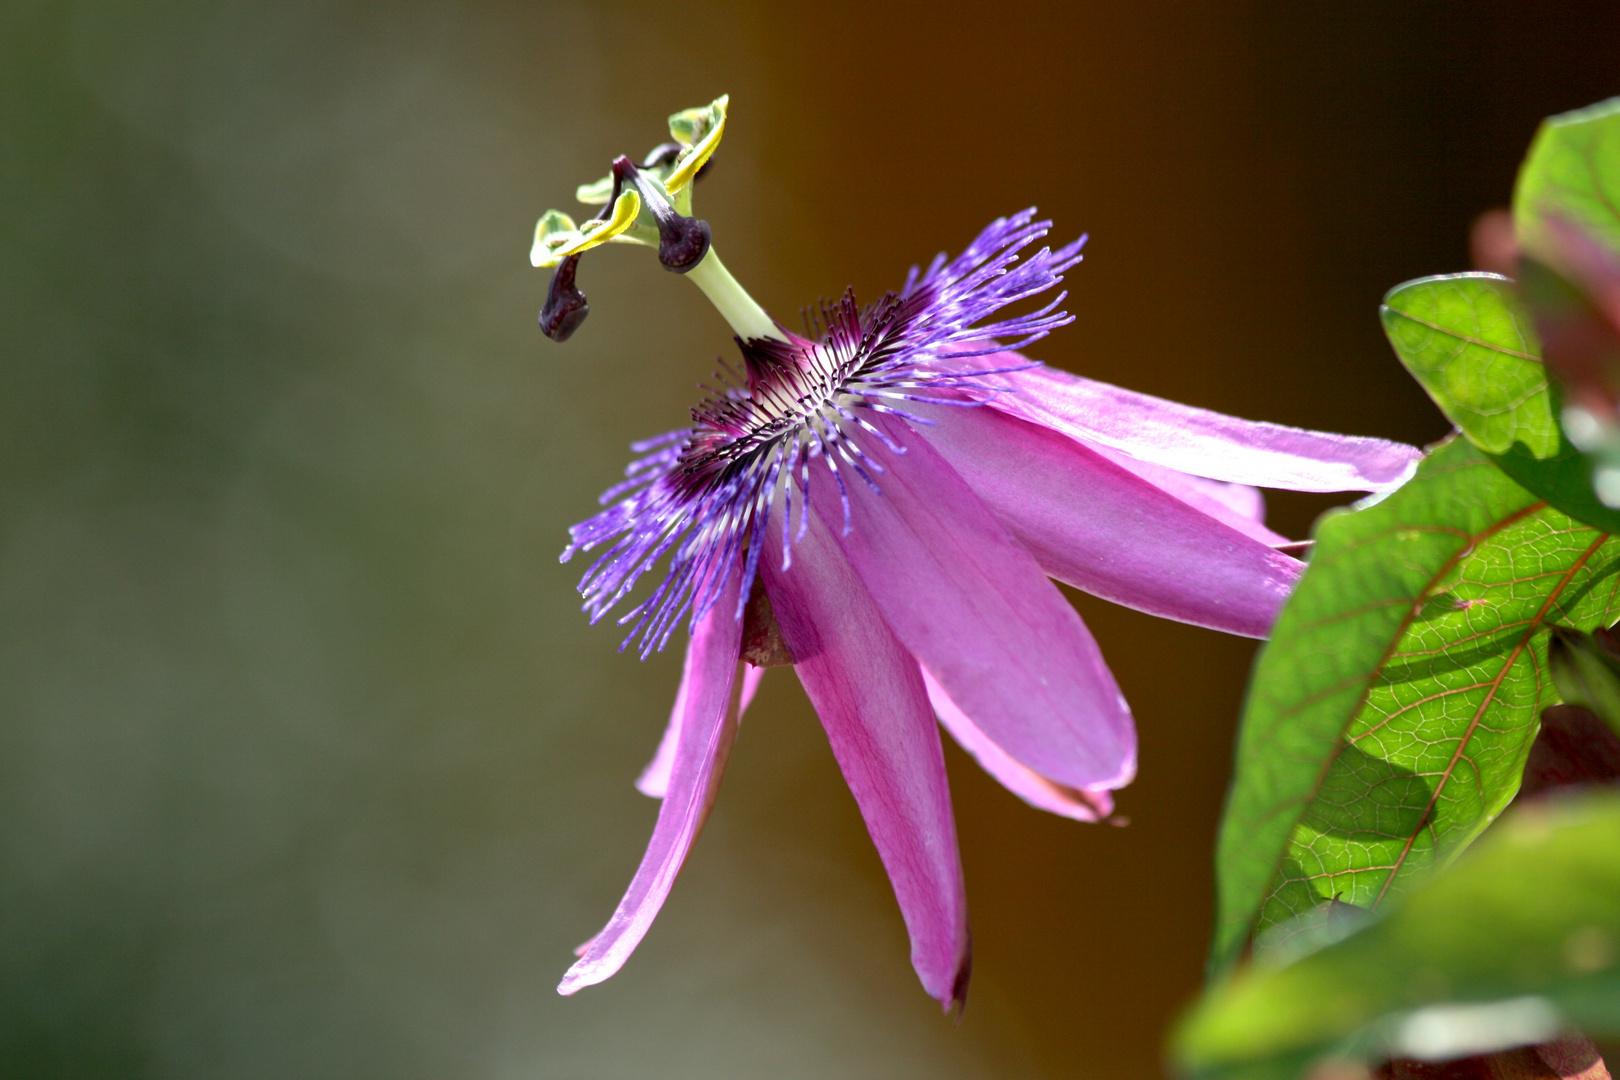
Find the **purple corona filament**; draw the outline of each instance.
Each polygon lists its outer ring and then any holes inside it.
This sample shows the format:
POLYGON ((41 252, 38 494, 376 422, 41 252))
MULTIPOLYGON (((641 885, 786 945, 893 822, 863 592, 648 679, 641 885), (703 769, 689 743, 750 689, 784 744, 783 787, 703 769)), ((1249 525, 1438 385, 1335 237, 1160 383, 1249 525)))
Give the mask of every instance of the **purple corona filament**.
POLYGON ((693 625, 709 610, 731 565, 744 563, 744 600, 766 545, 765 529, 773 502, 781 501, 779 559, 790 567, 794 513, 802 530, 809 507, 811 469, 825 469, 841 496, 845 532, 849 526, 846 484, 855 481, 879 491, 881 466, 867 459, 848 433, 860 427, 903 453, 868 417, 885 413, 928 426, 934 422, 909 407, 914 403, 971 407, 1007 390, 989 379, 1031 364, 944 370, 930 365, 946 355, 957 361, 1023 347, 1072 320, 1056 309, 1064 294, 1034 312, 985 324, 1002 307, 1052 289, 1079 259, 1085 237, 1054 252, 1046 247, 1019 263, 1018 252, 1046 234, 1050 226, 1027 211, 994 223, 954 261, 938 257, 924 273, 914 269, 902 291, 861 309, 851 292, 821 310, 819 335, 741 341, 744 376, 693 409, 694 424, 637 447, 652 451, 627 467, 627 480, 601 497, 611 508, 574 528, 562 560, 607 543, 609 548, 587 571, 580 588, 593 623, 607 614, 666 553, 672 553, 665 577, 646 598, 621 616, 644 657, 664 646, 685 611, 693 625), (986 341, 1011 338, 1010 346, 986 341))

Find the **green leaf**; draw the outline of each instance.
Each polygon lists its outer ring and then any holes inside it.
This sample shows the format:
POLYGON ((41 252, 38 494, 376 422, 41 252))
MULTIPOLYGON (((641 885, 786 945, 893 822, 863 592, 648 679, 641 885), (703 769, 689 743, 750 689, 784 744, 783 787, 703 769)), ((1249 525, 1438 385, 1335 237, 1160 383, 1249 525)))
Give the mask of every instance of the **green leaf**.
POLYGON ((1515 227, 1521 247, 1541 259, 1547 254, 1543 220, 1552 213, 1582 225, 1611 250, 1620 250, 1620 97, 1584 109, 1548 118, 1540 127, 1519 174, 1514 193, 1515 227))
POLYGON ((1591 635, 1555 626, 1548 645, 1549 669, 1554 685, 1566 703, 1586 708, 1620 732, 1620 656, 1615 649, 1620 640, 1605 629, 1591 635))
POLYGON ((1399 358, 1447 416, 1480 449, 1523 487, 1580 521, 1608 531, 1620 531, 1620 511, 1604 506, 1593 491, 1590 462, 1565 438, 1558 420, 1559 399, 1555 387, 1550 386, 1531 318, 1509 280, 1493 274, 1471 273, 1424 278, 1398 285, 1387 294, 1380 310, 1388 338, 1399 358))
POLYGON ((1220 970, 1238 958, 1249 935, 1333 898, 1371 909, 1403 890, 1415 871, 1453 858, 1501 811, 1516 791, 1541 708, 1557 700, 1544 671, 1548 622, 1584 629, 1610 624, 1620 612, 1620 541, 1574 521, 1517 485, 1464 440, 1442 444, 1402 489, 1364 509, 1328 513, 1319 523, 1312 560, 1258 659, 1239 733, 1236 771, 1217 847, 1218 911, 1211 966, 1220 970))
MULTIPOLYGON (((1301 1064, 1324 1052, 1409 1055, 1446 1038, 1462 1035, 1455 1020, 1469 1018, 1465 1010, 1425 1008, 1441 1003, 1497 1003, 1471 1017, 1492 1020, 1503 1042, 1515 1042, 1513 1027, 1569 1018, 1592 1036, 1620 1035, 1620 796, 1607 793, 1574 800, 1550 800, 1517 810, 1451 869, 1425 880, 1380 921, 1285 968, 1255 967, 1212 989, 1179 1026, 1172 1052, 1181 1071, 1196 1075, 1296 1075, 1301 1064)), ((1523 1041, 1540 1041, 1526 1028, 1523 1041)))
POLYGON ((1551 404, 1548 380, 1529 313, 1522 308, 1508 279, 1495 274, 1471 273, 1429 277, 1398 285, 1385 296, 1380 312, 1387 334, 1398 356, 1448 416, 1476 446, 1490 454, 1502 454, 1521 442, 1535 458, 1544 459, 1557 453, 1561 435, 1551 404))

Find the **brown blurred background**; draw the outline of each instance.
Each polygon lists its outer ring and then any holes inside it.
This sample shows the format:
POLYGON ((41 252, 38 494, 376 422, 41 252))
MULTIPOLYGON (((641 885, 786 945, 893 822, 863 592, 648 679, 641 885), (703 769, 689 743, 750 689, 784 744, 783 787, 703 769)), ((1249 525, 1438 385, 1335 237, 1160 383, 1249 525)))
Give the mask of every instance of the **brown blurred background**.
MULTIPOLYGON (((620 154, 662 141, 662 116, 729 91, 734 120, 698 203, 735 273, 779 317, 852 284, 871 299, 939 249, 957 250, 993 216, 1038 203, 1062 236, 1093 235, 1067 304, 1078 320, 1035 351, 1075 371, 1245 416, 1422 442, 1444 427, 1382 343, 1375 306, 1403 278, 1466 268, 1469 221, 1507 200, 1516 162, 1540 117, 1620 92, 1620 9, 1613 4, 1367 3, 739 3, 68 3, 0 2, 0 1075, 22 1077, 1151 1077, 1167 1022, 1198 988, 1210 914, 1211 846, 1251 644, 1078 599, 1135 708, 1142 734, 1142 778, 1119 798, 1129 828, 1085 827, 1031 811, 949 752, 977 946, 972 1002, 954 1027, 915 984, 890 890, 812 714, 790 675, 773 672, 743 731, 715 816, 652 934, 618 978, 566 1001, 552 992, 577 943, 597 931, 635 867, 656 811, 630 784, 654 746, 676 684, 678 649, 645 664, 616 653, 617 629, 586 627, 558 549, 642 437, 677 426, 729 335, 695 291, 636 250, 608 250, 582 267, 594 315, 566 347, 544 341, 533 324, 548 278, 525 263, 533 220, 620 154)), ((1329 499, 1274 498, 1272 523, 1299 535, 1329 499)))

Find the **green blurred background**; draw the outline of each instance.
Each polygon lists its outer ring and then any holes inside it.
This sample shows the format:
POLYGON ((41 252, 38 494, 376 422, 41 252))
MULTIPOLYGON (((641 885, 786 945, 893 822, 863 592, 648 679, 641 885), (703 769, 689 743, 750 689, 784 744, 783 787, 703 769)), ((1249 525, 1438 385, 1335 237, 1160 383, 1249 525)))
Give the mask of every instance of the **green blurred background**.
MULTIPOLYGON (((599 929, 637 862, 656 810, 630 783, 654 747, 677 682, 678 649, 644 664, 618 653, 615 627, 587 628, 558 550, 628 459, 627 442, 679 425, 729 333, 692 288, 631 248, 583 264, 593 316, 566 347, 544 341, 533 324, 548 279, 525 260, 534 219, 624 151, 638 156, 663 138, 662 116, 729 91, 733 122, 698 202, 734 272, 779 317, 852 284, 871 299, 939 249, 957 250, 993 216, 1038 203, 1065 237, 1089 230, 1088 261, 1069 278, 1076 324, 1038 347, 1040 357, 1093 376, 1256 418, 1427 442, 1444 427, 1381 341, 1375 304, 1400 279, 1466 267, 1469 221, 1507 198, 1515 164, 1539 117, 1620 91, 1620 15, 1612 4, 1392 3, 824 4, 49 2, 0 2, 0 1074, 9 1077, 1102 1077, 1154 1075, 1164 1025, 1197 988, 1210 913, 1210 851, 1251 644, 1078 599, 1135 708, 1142 734, 1142 778, 1119 798, 1128 828, 1082 826, 1030 811, 949 750, 975 932, 977 968, 966 1018, 953 1026, 915 984, 890 890, 813 716, 791 676, 773 672, 748 719, 713 819, 653 932, 619 977, 567 1000, 552 991, 576 944, 599 929)), ((1299 534, 1330 499, 1274 498, 1272 523, 1299 534)))

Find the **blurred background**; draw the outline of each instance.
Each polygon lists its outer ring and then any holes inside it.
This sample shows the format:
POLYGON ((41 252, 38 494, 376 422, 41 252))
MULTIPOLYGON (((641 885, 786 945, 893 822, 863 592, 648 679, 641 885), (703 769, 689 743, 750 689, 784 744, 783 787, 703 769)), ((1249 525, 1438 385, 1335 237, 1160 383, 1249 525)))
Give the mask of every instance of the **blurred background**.
MULTIPOLYGON (((526 263, 533 221, 623 152, 638 156, 664 139, 663 116, 729 91, 733 121, 697 201, 733 271, 780 318, 848 285, 871 300, 939 249, 957 250, 994 216, 1038 203, 1062 238, 1090 231, 1087 261, 1069 276, 1074 324, 1034 350, 1043 359, 1112 382, 1256 418, 1426 443, 1445 427, 1384 344, 1375 312, 1382 291, 1408 277, 1467 268, 1469 222, 1508 199, 1515 166, 1540 117, 1620 93, 1620 11, 1614 4, 1410 3, 826 3, 362 2, 0 2, 0 1076, 156 1078, 1107 1077, 1155 1075, 1163 1029, 1198 986, 1211 911, 1210 850, 1252 645, 1077 598, 1134 706, 1142 734, 1141 779, 1119 797, 1129 827, 1081 826, 1031 811, 948 748, 977 946, 971 1004, 955 1026, 917 986, 889 887, 817 724, 791 674, 773 671, 746 722, 715 814, 652 934, 620 976, 568 1000, 552 990, 578 944, 606 919, 639 858, 657 808, 630 785, 654 748, 676 686, 679 649, 645 663, 617 653, 617 627, 587 627, 558 550, 628 459, 627 442, 679 425, 730 333, 694 290, 637 249, 610 249, 582 265, 593 316, 565 347, 534 326, 549 276, 526 263)), ((1299 535, 1332 498, 1274 498, 1271 523, 1299 535)))

